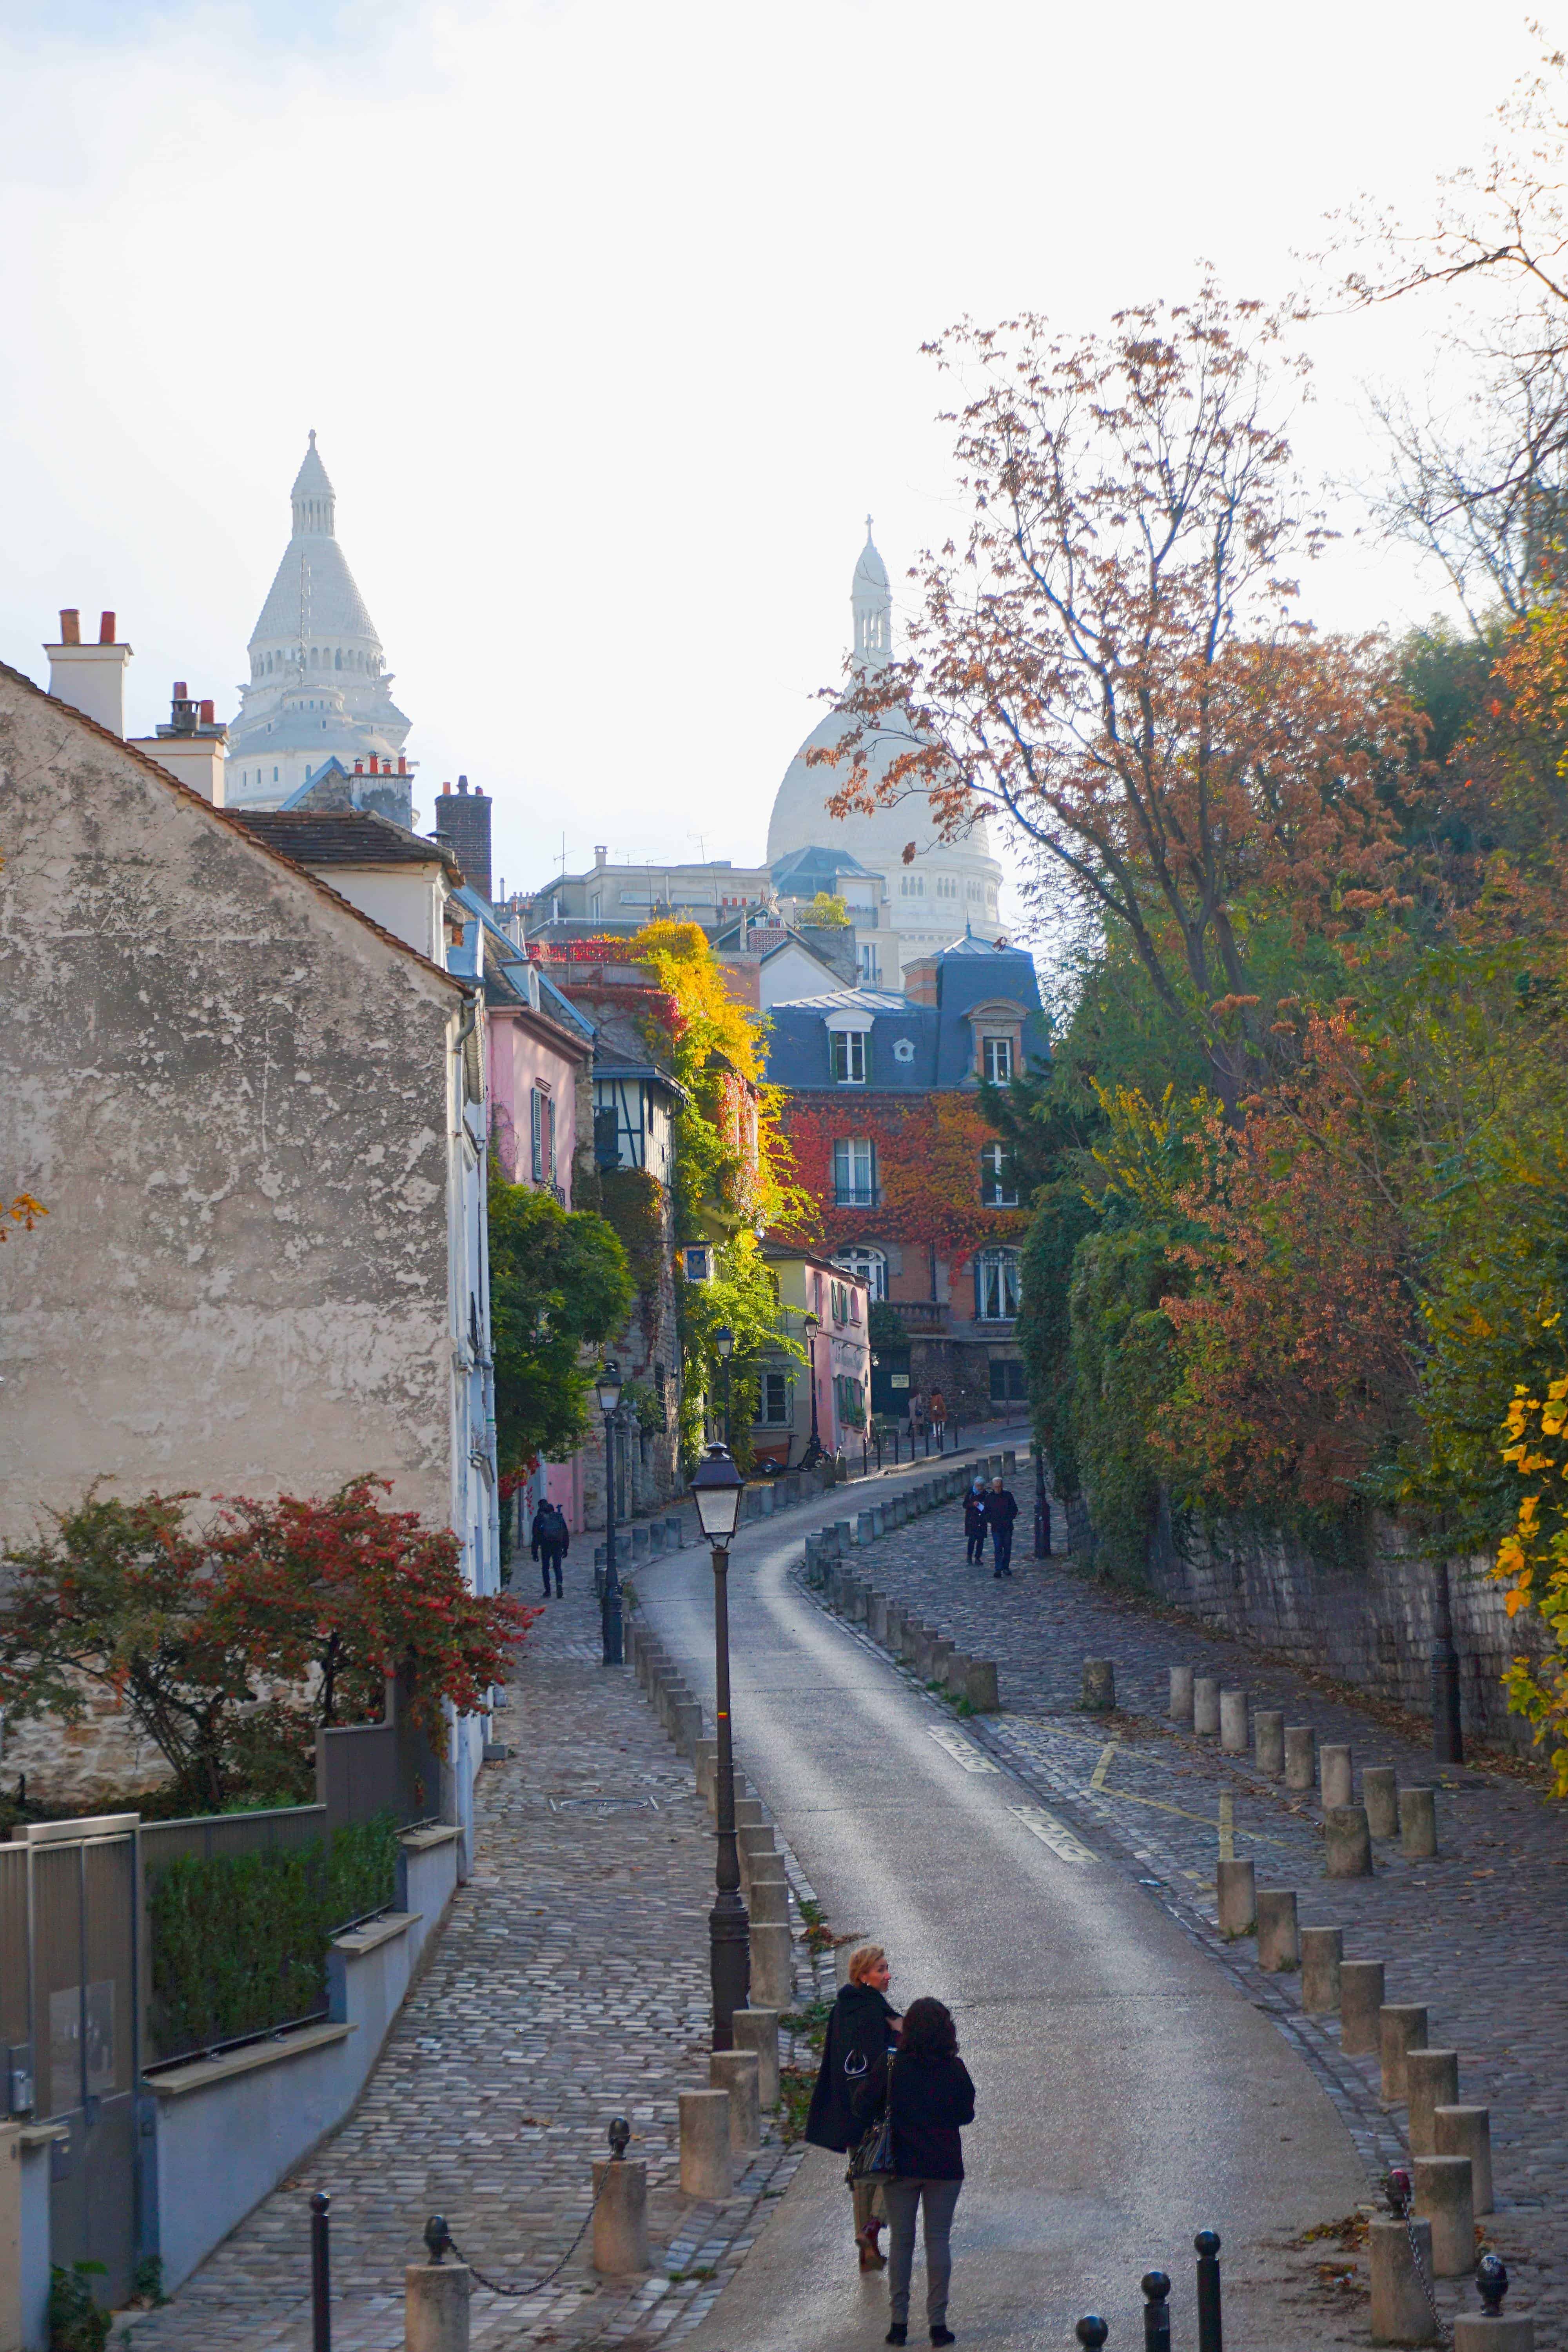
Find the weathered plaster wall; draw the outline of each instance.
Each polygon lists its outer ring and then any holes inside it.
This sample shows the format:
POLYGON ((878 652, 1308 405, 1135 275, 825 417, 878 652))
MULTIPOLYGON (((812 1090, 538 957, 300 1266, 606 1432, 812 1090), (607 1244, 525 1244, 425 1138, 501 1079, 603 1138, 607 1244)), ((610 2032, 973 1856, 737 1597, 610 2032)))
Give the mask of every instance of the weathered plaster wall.
POLYGON ((328 1489, 358 1470, 391 1477, 395 1501, 446 1520, 452 1495, 453 1361, 448 1282, 450 1034, 462 1006, 458 991, 123 750, 7 671, 0 676, 0 1189, 35 1192, 50 1213, 0 1251, 0 1533, 16 1535, 100 1475, 127 1493, 189 1487, 206 1493, 328 1489))

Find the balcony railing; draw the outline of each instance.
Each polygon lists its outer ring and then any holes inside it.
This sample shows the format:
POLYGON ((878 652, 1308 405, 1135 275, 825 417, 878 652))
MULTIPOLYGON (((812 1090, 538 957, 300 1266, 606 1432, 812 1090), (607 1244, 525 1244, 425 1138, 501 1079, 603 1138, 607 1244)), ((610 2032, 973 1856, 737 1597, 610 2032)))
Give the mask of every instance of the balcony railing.
POLYGON ((887 1301, 879 1303, 889 1306, 909 1330, 919 1333, 929 1333, 944 1330, 948 1328, 950 1310, 947 1303, 932 1300, 887 1301))
POLYGON ((840 1208, 869 1208, 880 1205, 880 1190, 876 1184, 837 1184, 835 1188, 835 1206, 840 1208))

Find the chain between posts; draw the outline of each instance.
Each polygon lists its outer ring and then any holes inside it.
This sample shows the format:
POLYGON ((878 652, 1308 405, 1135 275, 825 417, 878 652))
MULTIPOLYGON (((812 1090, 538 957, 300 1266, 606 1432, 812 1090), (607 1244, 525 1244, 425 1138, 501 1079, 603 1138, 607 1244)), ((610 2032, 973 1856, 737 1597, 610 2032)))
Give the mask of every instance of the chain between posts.
POLYGON ((424 2236, 433 2265, 439 2263, 447 2249, 470 2270, 474 2278, 487 2290, 505 2298, 521 2299, 543 2291, 556 2280, 574 2255, 586 2234, 608 2182, 614 2164, 622 2160, 630 2137, 629 2126, 624 2118, 616 2117, 608 2129, 612 2157, 593 2195, 587 2213, 568 2247, 551 2270, 540 2278, 516 2284, 505 2284, 490 2278, 464 2256, 443 2217, 434 2214, 426 2222, 424 2236))
POLYGON ((1385 2193, 1394 2214, 1405 2223, 1413 2266, 1437 2332, 1438 2342, 1447 2341, 1444 2321, 1422 2258, 1412 2216, 1412 2186, 1409 2174, 1397 2168, 1388 2175, 1385 2193))

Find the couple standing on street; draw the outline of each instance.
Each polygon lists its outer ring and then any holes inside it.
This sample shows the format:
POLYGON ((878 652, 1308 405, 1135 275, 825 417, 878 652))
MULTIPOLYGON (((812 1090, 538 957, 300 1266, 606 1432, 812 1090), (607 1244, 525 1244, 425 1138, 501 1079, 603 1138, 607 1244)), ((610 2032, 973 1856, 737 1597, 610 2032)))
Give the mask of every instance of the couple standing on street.
POLYGON ((841 2153, 850 2152, 855 2236, 862 2273, 888 2267, 891 2320, 885 2342, 906 2345, 917 2211, 923 2210, 929 2335, 932 2346, 952 2345, 956 2338, 946 2324, 951 2274, 951 2228, 963 2178, 961 2131, 974 2116, 974 2087, 960 2058, 952 2012, 935 1998, 917 1999, 900 2018, 886 1997, 891 1973, 882 1947, 870 1943, 856 1949, 830 2016, 805 2135, 808 2142, 841 2153), (868 2174, 856 2159, 876 2141, 876 2169, 868 2174), (889 2229, 889 2257, 880 2255, 877 2241, 884 2215, 889 2229))
POLYGON ((964 1499, 964 1525, 969 1565, 982 1562, 987 1528, 993 1537, 994 1577, 1012 1577, 1011 1558, 1015 1525, 1018 1513, 1017 1502, 998 1475, 987 1488, 982 1479, 975 1478, 964 1499))

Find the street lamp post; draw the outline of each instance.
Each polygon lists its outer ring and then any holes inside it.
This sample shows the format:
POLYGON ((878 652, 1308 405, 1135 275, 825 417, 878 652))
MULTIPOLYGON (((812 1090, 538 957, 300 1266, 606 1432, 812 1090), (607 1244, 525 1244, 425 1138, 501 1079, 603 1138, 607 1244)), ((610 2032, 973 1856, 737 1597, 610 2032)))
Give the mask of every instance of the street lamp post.
POLYGON ((717 1838, 716 1899, 710 1915, 710 1973, 712 1994, 712 2046, 717 2052, 733 2048, 733 2013, 747 2004, 750 1984, 749 1918, 741 1893, 735 1822, 727 1592, 728 1550, 738 1523, 742 1483, 726 1446, 713 1444, 692 1477, 691 1489, 702 1533, 710 1544, 714 1588, 717 1838))
POLYGON ((819 1436, 817 1399, 815 1370, 815 1340, 821 1323, 814 1312, 807 1310, 804 1318, 804 1328, 807 1340, 811 1407, 811 1430, 809 1444, 802 1459, 802 1468, 813 1468, 822 1460, 823 1453, 819 1436))
POLYGON ((724 1366, 724 1444, 732 1450, 731 1364, 734 1345, 734 1333, 728 1326, 719 1326, 714 1334, 714 1342, 717 1352, 724 1366))
POLYGON ((622 1381, 615 1360, 606 1360, 595 1381, 597 1402, 604 1417, 605 1439, 605 1566, 602 1609, 602 1651, 605 1666, 623 1664, 623 1612, 616 1551, 614 1427, 622 1392, 622 1381))
POLYGON ((1440 1559, 1434 1563, 1434 1619, 1431 1668, 1434 1759, 1439 1762, 1457 1764, 1464 1760, 1458 1656, 1454 1643, 1447 1561, 1440 1559))

